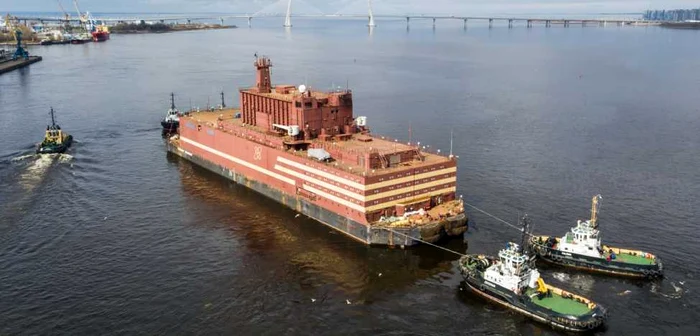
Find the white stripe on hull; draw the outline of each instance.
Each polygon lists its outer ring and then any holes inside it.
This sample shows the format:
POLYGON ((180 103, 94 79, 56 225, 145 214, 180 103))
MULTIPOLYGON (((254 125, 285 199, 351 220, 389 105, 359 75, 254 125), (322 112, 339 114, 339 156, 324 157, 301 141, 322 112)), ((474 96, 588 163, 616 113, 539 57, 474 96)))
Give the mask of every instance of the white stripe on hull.
POLYGON ((254 170, 294 186, 296 184, 294 180, 271 171, 243 160, 217 150, 199 143, 193 140, 184 137, 180 137, 180 140, 184 142, 206 151, 213 154, 226 159, 235 163, 254 170))
POLYGON ((280 165, 275 165, 275 169, 290 175, 314 184, 325 188, 342 194, 357 200, 361 202, 365 202, 365 196, 353 192, 331 184, 317 179, 303 174, 299 172, 285 167, 280 165))
POLYGON ((326 179, 337 181, 353 188, 360 190, 366 190, 366 185, 352 181, 341 177, 334 174, 323 171, 315 168, 309 167, 303 164, 278 156, 277 161, 314 174, 328 178, 326 179))
POLYGON ((365 207, 355 204, 336 196, 332 195, 320 190, 310 186, 304 183, 303 188, 306 190, 335 202, 341 204, 358 211, 365 213, 365 207))

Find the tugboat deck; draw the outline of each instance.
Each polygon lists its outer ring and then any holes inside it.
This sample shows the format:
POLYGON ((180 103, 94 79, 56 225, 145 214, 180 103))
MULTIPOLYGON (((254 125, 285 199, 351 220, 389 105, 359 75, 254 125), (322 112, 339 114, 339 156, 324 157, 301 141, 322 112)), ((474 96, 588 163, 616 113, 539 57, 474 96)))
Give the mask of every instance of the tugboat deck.
MULTIPOLYGON (((638 255, 633 255, 626 253, 615 254, 615 261, 622 262, 630 264, 643 265, 655 265, 656 263, 655 259, 648 258, 638 255)), ((610 254, 606 251, 605 255, 606 259, 610 254)))
POLYGON ((579 302, 574 299, 565 298, 555 293, 550 296, 545 296, 541 299, 536 295, 537 291, 534 289, 529 289, 526 294, 532 297, 532 302, 540 306, 561 314, 577 316, 585 314, 591 311, 587 304, 579 302))

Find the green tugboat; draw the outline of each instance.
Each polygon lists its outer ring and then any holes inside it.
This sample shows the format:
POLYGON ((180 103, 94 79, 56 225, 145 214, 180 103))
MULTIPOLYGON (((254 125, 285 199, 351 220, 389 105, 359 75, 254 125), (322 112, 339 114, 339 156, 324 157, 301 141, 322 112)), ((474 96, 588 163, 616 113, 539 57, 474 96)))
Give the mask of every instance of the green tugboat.
MULTIPOLYGON (((534 258, 527 255, 524 248, 514 243, 507 243, 506 248, 498 252, 498 257, 482 255, 466 255, 459 260, 459 268, 468 286, 476 293, 490 300, 538 321, 560 329, 577 332, 591 330, 599 327, 604 324, 607 318, 607 309, 583 297, 549 285, 545 284, 534 264, 534 258)), ((522 221, 523 225, 523 233, 522 244, 527 244, 529 221, 525 216, 522 221)))
POLYGON ((43 154, 64 153, 69 148, 72 143, 72 136, 64 132, 56 122, 53 107, 50 111, 51 119, 51 124, 47 126, 44 140, 39 145, 36 151, 37 154, 43 154))
POLYGON ((601 240, 597 222, 599 203, 602 198, 599 194, 592 198, 591 219, 586 221, 578 221, 577 226, 573 228, 562 237, 538 236, 532 236, 529 245, 533 253, 546 262, 568 267, 597 272, 624 276, 646 278, 655 278, 663 276, 663 266, 661 260, 653 254, 647 252, 608 246, 601 244, 601 240))

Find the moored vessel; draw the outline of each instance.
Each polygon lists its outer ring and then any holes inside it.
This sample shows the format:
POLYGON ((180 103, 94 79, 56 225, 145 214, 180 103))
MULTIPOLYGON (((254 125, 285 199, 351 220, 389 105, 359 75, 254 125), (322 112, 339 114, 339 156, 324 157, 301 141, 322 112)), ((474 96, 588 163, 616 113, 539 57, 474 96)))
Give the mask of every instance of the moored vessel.
POLYGON ((88 26, 91 26, 91 34, 93 41, 98 42, 102 42, 108 40, 110 37, 110 32, 108 27, 103 20, 97 20, 92 17, 88 11, 87 16, 90 23, 88 26))
POLYGON ((432 242, 448 236, 461 236, 467 229, 467 220, 461 198, 456 197, 457 158, 423 151, 416 145, 387 140, 370 134, 366 116, 353 116, 352 92, 348 89, 325 92, 312 90, 303 85, 272 85, 270 75, 271 60, 255 55, 256 81, 255 87, 240 89, 240 108, 224 108, 188 112, 179 116, 179 132, 167 140, 168 151, 249 188, 366 244, 389 245, 414 245, 421 239, 432 242))
MULTIPOLYGON (((557 328, 576 332, 596 329, 605 323, 608 314, 606 309, 586 298, 545 283, 535 267, 534 258, 528 255, 525 247, 514 243, 508 243, 504 249, 500 250, 497 257, 474 254, 463 256, 459 261, 459 268, 467 284, 476 294, 535 320, 557 328)), ((522 244, 527 244, 528 227, 529 223, 527 217, 523 217, 524 226, 522 244)))
POLYGON ((47 126, 44 139, 38 146, 36 152, 38 154, 43 154, 64 153, 69 148, 72 143, 72 136, 64 132, 61 128, 55 121, 54 111, 52 107, 50 110, 51 120, 51 124, 47 126))
POLYGON ((80 33, 82 34, 73 35, 70 40, 70 44, 83 44, 92 41, 91 35, 90 35, 86 33, 80 33))
POLYGON ((171 93, 171 105, 164 118, 161 122, 162 130, 164 134, 168 134, 177 132, 179 125, 179 121, 180 111, 176 108, 174 100, 174 93, 171 93))
POLYGON ((103 24, 98 24, 100 25, 95 26, 95 30, 91 32, 92 37, 94 42, 102 42, 108 40, 110 37, 110 33, 107 26, 103 24))
POLYGON ((532 236, 530 242, 530 248, 539 258, 547 262, 567 267, 623 276, 636 277, 654 278, 663 276, 663 265, 660 259, 653 254, 644 251, 607 246, 601 243, 601 239, 598 222, 599 203, 602 198, 599 194, 592 198, 591 219, 584 221, 578 220, 576 225, 562 237, 542 236, 532 236))

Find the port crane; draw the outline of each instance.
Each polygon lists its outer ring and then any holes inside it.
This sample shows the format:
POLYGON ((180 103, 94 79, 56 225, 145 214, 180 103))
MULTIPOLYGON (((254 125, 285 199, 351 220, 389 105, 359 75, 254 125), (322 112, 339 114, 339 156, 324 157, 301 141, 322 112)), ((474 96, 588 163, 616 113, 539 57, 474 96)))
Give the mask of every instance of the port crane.
POLYGON ((64 16, 64 18, 67 23, 70 22, 70 14, 65 10, 60 1, 61 0, 57 0, 58 5, 62 12, 63 12, 64 16))
POLYGON ((78 15, 78 17, 81 23, 86 21, 86 17, 84 17, 84 16, 81 12, 78 5, 78 1, 77 0, 73 0, 73 3, 75 8, 78 15))
POLYGON ((84 26, 88 33, 94 31, 94 21, 91 16, 89 12, 86 12, 84 15, 80 10, 78 4, 78 0, 73 0, 73 3, 79 18, 79 20, 84 26))
POLYGON ((17 27, 13 25, 12 18, 8 12, 4 19, 5 25, 10 32, 12 33, 14 38, 16 42, 16 50, 12 56, 12 60, 15 60, 21 57, 21 58, 28 59, 29 55, 27 51, 23 48, 22 43, 22 31, 17 27))

